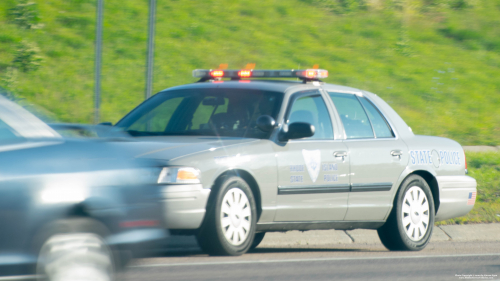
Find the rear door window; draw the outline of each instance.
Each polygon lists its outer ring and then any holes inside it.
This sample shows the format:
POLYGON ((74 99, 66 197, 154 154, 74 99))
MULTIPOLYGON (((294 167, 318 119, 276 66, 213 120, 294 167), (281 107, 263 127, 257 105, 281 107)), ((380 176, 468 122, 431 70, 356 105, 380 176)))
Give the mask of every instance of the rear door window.
POLYGON ((359 97, 359 99, 366 110, 374 130, 377 138, 390 138, 394 137, 393 132, 385 118, 381 114, 370 101, 363 97, 359 97))
POLYGON ((330 96, 337 110, 343 124, 347 139, 351 139, 374 138, 374 135, 370 121, 363 107, 355 95, 351 94, 337 93, 329 92, 329 96, 330 96))

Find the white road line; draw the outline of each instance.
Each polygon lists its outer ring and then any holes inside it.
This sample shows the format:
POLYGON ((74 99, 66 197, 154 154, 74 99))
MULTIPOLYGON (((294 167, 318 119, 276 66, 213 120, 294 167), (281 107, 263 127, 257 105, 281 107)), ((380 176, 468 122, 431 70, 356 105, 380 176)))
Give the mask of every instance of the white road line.
POLYGON ((370 257, 348 258, 322 258, 300 259, 293 259, 271 260, 258 260, 236 261, 207 262, 181 263, 174 263, 152 264, 132 265, 128 267, 135 268, 162 267, 189 266, 221 265, 240 264, 248 264, 271 263, 281 263, 304 262, 331 261, 365 260, 375 260, 398 259, 411 259, 434 258, 445 258, 468 257, 495 256, 500 256, 500 253, 490 253, 488 254, 468 254, 446 255, 436 255, 414 256, 393 256, 389 257, 385 256, 379 257, 370 257))

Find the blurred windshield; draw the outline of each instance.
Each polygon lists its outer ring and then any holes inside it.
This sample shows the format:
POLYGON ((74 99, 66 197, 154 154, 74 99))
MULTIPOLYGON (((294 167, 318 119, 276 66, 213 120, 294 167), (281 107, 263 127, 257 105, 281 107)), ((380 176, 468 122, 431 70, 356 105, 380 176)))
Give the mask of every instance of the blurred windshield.
POLYGON ((0 95, 0 134, 3 140, 8 140, 27 138, 60 138, 60 135, 50 128, 49 126, 22 107, 0 95))
POLYGON ((134 136, 198 135, 205 136, 222 136, 256 138, 268 138, 270 133, 263 132, 256 125, 256 119, 262 115, 269 115, 276 119, 283 97, 282 93, 257 90, 239 89, 191 89, 187 90, 170 91, 157 94, 137 108, 119 122, 116 126, 122 128, 134 136))

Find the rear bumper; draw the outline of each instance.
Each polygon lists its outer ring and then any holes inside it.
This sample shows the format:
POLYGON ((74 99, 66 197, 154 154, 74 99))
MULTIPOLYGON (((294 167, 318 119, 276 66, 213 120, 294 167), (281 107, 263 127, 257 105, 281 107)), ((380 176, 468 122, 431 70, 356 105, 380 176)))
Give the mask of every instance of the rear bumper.
POLYGON ((205 188, 200 184, 194 184, 192 185, 165 185, 162 190, 162 201, 164 204, 164 215, 165 223, 168 229, 196 229, 200 227, 205 215, 207 202, 211 190, 205 188))
POLYGON ((439 189, 440 205, 437 213, 435 219, 437 221, 463 216, 470 212, 474 205, 475 200, 470 198, 473 192, 475 197, 477 190, 477 184, 475 179, 471 177, 463 175, 464 176, 439 176, 436 178, 438 183, 439 189))

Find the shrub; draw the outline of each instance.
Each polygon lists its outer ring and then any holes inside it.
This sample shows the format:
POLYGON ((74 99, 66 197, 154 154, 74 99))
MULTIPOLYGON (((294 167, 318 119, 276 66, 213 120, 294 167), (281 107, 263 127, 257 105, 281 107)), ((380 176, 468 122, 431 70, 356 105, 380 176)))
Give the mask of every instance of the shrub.
POLYGON ((34 71, 38 69, 43 58, 39 55, 40 49, 33 43, 23 40, 19 44, 15 52, 14 58, 12 62, 13 66, 20 70, 20 71, 25 72, 34 71))
POLYGON ((38 11, 36 7, 36 3, 32 2, 28 2, 28 0, 16 0, 17 4, 14 8, 10 9, 9 14, 11 18, 11 21, 18 25, 20 27, 26 29, 33 29, 40 28, 43 26, 37 22, 39 21, 38 11))

